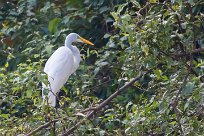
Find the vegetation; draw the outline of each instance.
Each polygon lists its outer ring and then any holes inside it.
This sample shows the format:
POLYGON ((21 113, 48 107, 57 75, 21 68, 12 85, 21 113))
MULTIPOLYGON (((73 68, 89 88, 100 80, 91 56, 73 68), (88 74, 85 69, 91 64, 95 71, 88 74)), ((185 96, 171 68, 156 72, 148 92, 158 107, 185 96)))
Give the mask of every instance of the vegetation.
POLYGON ((0 36, 1 40, 0 49, 0 135, 66 135, 70 134, 77 135, 187 135, 204 135, 204 92, 203 88, 204 84, 204 63, 202 55, 204 48, 204 4, 203 0, 173 0, 169 1, 147 0, 77 0, 46 1, 32 0, 26 1, 20 0, 6 1, 2 0, 0 3, 0 19, 1 23, 0 28, 0 36), (55 108, 42 104, 41 87, 41 82, 46 82, 47 78, 43 70, 44 64, 51 54, 59 47, 63 45, 65 37, 71 32, 75 32, 95 43, 95 47, 89 47, 85 45, 77 45, 81 52, 82 57, 82 61, 78 70, 69 79, 59 94, 59 107, 55 108))

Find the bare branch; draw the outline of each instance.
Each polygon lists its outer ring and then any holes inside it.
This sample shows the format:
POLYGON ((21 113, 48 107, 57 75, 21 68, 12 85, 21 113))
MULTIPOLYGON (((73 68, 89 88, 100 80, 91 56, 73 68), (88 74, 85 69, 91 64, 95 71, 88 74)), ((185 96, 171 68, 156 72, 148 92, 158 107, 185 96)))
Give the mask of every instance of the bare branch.
MULTIPOLYGON (((79 125, 80 125, 85 121, 91 117, 98 111, 102 109, 104 107, 110 102, 112 102, 110 101, 119 95, 119 93, 120 93, 129 87, 134 83, 140 79, 144 76, 150 73, 155 69, 160 67, 164 65, 162 64, 158 64, 157 66, 141 74, 137 77, 133 79, 129 82, 117 90, 110 96, 105 100, 97 106, 95 107, 91 107, 87 109, 83 110, 80 112, 78 113, 84 113, 90 111, 85 117, 84 119, 83 119, 79 122, 73 126, 68 130, 62 134, 60 134, 64 136, 69 134, 71 133, 76 129, 77 129, 79 125)), ((44 128, 50 127, 49 126, 53 123, 54 123, 58 121, 60 121, 60 119, 55 119, 42 125, 32 131, 27 134, 26 135, 26 136, 30 136, 44 128)), ((64 120, 66 120, 66 118, 61 119, 64 120)), ((76 113, 75 115, 77 115, 76 113)))
POLYGON ((70 134, 81 124, 86 120, 93 116, 96 112, 100 110, 104 107, 109 103, 117 96, 123 91, 129 87, 134 83, 140 79, 144 76, 150 73, 155 69, 160 67, 164 65, 163 64, 159 64, 159 65, 156 66, 158 67, 155 67, 149 70, 142 74, 141 74, 137 77, 133 79, 129 82, 117 90, 110 96, 100 104, 98 106, 89 108, 85 110, 81 111, 84 112, 92 110, 83 120, 79 122, 68 130, 68 131, 62 134, 61 135, 65 136, 70 134))
POLYGON ((195 54, 200 52, 204 52, 204 48, 200 48, 192 50, 190 53, 183 54, 185 53, 173 54, 172 53, 173 56, 178 57, 182 57, 187 55, 188 56, 191 54, 195 54))
POLYGON ((55 119, 42 125, 37 128, 24 136, 30 136, 42 129, 45 128, 49 127, 51 124, 56 122, 60 120, 59 119, 55 119))
POLYGON ((93 111, 89 114, 83 119, 79 122, 73 126, 67 131, 62 134, 59 135, 62 136, 66 136, 70 134, 76 129, 78 128, 78 126, 85 122, 85 121, 91 117, 95 114, 95 111, 93 111))
POLYGON ((204 48, 200 48, 192 50, 191 54, 192 52, 192 54, 202 52, 204 52, 204 48))
POLYGON ((90 111, 97 110, 97 108, 95 107, 92 107, 88 108, 84 110, 80 111, 80 113, 84 113, 90 111))

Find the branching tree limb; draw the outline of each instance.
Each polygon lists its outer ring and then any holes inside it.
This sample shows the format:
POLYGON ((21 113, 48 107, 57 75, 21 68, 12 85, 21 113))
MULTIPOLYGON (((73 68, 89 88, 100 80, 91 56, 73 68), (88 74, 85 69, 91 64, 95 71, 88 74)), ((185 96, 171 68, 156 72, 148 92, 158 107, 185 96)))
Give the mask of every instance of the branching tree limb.
POLYGON ((84 110, 81 112, 92 111, 80 122, 79 122, 64 133, 60 135, 62 135, 65 136, 70 134, 81 124, 86 120, 91 117, 98 111, 100 110, 113 100, 115 98, 123 91, 129 87, 134 83, 140 79, 144 76, 150 73, 155 69, 160 67, 164 65, 162 64, 158 64, 160 65, 156 65, 158 66, 149 70, 144 73, 141 74, 137 77, 133 79, 129 82, 117 90, 110 96, 100 104, 98 106, 89 108, 85 110, 84 110))
MULTIPOLYGON (((144 76, 150 73, 155 69, 163 66, 163 64, 158 64, 157 66, 141 74, 137 77, 133 79, 129 82, 117 90, 110 96, 105 100, 97 106, 95 107, 91 107, 87 109, 81 111, 80 113, 83 113, 88 112, 86 116, 79 122, 74 125, 68 130, 62 134, 60 135, 64 135, 63 136, 71 134, 74 130, 78 128, 78 126, 82 124, 85 121, 91 117, 98 111, 102 109, 104 107, 115 98, 123 91, 129 87, 134 83, 139 80, 144 76)), ((55 119, 42 125, 32 131, 27 134, 26 135, 26 136, 30 136, 41 130, 41 129, 49 127, 51 124, 57 122, 61 120, 59 119, 55 119)), ((66 118, 61 119, 63 120, 66 118)), ((77 115, 76 113, 75 115, 77 115)))

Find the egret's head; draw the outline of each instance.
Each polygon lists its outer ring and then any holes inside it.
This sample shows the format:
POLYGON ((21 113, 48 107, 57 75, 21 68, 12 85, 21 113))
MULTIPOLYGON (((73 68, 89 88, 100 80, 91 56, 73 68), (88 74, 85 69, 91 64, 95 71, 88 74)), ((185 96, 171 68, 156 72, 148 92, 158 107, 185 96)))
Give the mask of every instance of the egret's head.
POLYGON ((83 38, 76 33, 70 33, 66 38, 65 42, 66 44, 69 43, 71 44, 73 42, 80 42, 85 43, 90 45, 94 45, 94 44, 87 40, 83 38))

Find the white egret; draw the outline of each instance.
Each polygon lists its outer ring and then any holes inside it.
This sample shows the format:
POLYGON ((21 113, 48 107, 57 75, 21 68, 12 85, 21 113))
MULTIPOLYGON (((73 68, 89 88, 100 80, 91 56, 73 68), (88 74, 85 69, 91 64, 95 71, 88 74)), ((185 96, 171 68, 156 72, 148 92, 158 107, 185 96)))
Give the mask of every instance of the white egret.
POLYGON ((65 42, 65 46, 59 47, 51 56, 47 61, 44 68, 44 72, 48 75, 48 79, 49 83, 48 88, 44 83, 42 84, 43 88, 42 91, 43 101, 44 101, 46 97, 44 94, 43 90, 46 88, 47 88, 50 90, 48 94, 48 104, 53 106, 54 108, 56 105, 57 93, 59 92, 62 87, 66 82, 71 74, 75 72, 79 66, 80 60, 80 53, 79 49, 75 46, 72 45, 73 42, 82 42, 90 45, 94 45, 94 44, 87 40, 79 36, 79 35, 75 33, 71 33, 66 37, 65 42))

